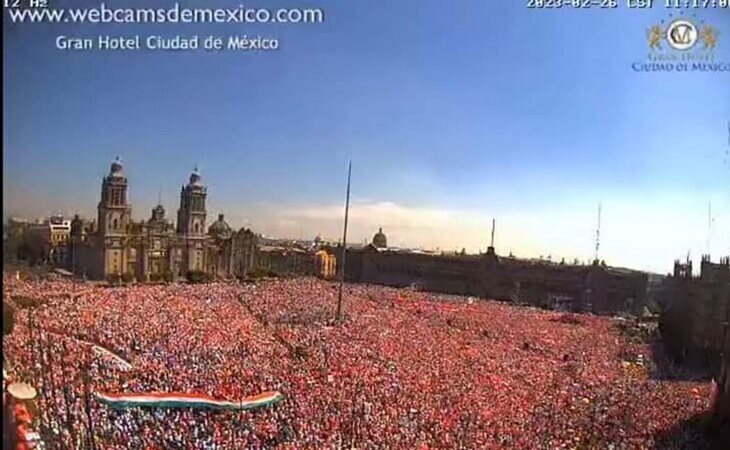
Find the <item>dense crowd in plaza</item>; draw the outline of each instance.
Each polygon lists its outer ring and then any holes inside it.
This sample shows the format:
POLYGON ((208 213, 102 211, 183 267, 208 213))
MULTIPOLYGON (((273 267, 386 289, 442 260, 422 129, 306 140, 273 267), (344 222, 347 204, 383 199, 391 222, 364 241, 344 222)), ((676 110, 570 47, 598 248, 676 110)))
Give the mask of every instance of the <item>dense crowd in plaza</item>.
MULTIPOLYGON (((500 448, 529 449, 581 448, 620 449, 658 448, 657 436, 708 408, 709 384, 664 380, 651 373, 648 345, 632 341, 619 331, 610 317, 576 316, 495 302, 364 285, 345 286, 343 324, 333 322, 337 303, 337 284, 314 279, 269 281, 252 284, 163 285, 110 288, 77 286, 68 281, 24 281, 5 276, 4 300, 26 296, 43 299, 39 307, 18 310, 15 329, 3 342, 6 366, 14 376, 38 387, 39 425, 49 448, 142 449, 477 449, 500 448), (144 409, 114 410, 95 401, 93 393, 189 392, 234 401, 269 390, 280 390, 285 399, 273 406, 245 411, 190 409, 144 409)), ((680 448, 680 440, 662 443, 662 448, 680 448)))

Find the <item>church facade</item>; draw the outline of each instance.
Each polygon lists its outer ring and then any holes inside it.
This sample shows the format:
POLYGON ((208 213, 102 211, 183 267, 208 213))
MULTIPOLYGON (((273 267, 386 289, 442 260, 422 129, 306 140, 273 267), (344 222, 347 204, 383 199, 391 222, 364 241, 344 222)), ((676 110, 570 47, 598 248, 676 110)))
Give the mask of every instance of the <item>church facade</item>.
POLYGON ((207 213, 206 206, 207 190, 197 169, 192 172, 187 183, 181 187, 176 225, 167 220, 165 208, 159 203, 152 211, 148 220, 138 222, 132 221, 132 207, 128 199, 129 185, 121 163, 118 159, 111 164, 109 173, 102 181, 100 200, 97 207, 97 219, 89 224, 76 215, 71 224, 71 236, 69 249, 67 253, 67 267, 73 272, 93 279, 132 278, 141 281, 156 281, 164 279, 181 279, 191 272, 204 272, 215 278, 241 277, 253 269, 256 261, 257 245, 256 235, 250 229, 242 229, 236 232, 226 223, 222 214, 210 227, 206 229, 207 213))

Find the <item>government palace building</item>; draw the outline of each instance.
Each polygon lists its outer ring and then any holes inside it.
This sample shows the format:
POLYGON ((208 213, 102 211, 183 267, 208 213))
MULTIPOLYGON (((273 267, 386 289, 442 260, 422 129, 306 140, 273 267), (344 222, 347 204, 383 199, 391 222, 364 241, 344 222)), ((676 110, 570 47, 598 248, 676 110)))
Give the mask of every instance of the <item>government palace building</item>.
POLYGON ((232 230, 221 213, 214 223, 206 227, 207 219, 206 202, 207 190, 197 169, 192 172, 187 183, 180 190, 180 201, 175 225, 168 219, 164 207, 160 204, 153 208, 149 220, 137 222, 132 220, 132 207, 128 199, 129 185, 119 158, 111 164, 109 173, 102 181, 100 199, 97 209, 97 218, 95 222, 85 222, 77 214, 71 222, 70 242, 66 256, 69 269, 76 274, 84 275, 92 279, 133 278, 140 281, 157 281, 164 278, 179 279, 193 272, 203 272, 216 278, 240 277, 250 271, 255 263, 257 247, 257 237, 250 229, 232 230))

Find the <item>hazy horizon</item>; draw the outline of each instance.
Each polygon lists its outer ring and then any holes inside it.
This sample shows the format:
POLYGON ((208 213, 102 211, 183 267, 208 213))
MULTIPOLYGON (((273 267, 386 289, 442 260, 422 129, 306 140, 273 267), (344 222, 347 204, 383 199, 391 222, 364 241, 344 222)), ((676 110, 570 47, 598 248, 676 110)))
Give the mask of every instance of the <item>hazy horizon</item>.
MULTIPOLYGON (((95 218, 101 180, 115 156, 121 156, 129 181, 134 220, 147 219, 161 189, 168 219, 175 220, 180 188, 197 164, 208 187, 208 225, 222 212, 230 225, 284 238, 312 238, 318 234, 336 240, 341 236, 347 162, 353 160, 352 208, 348 241, 362 243, 382 227, 392 245, 447 250, 484 251, 489 244, 492 217, 497 219, 496 247, 499 254, 587 261, 594 258, 598 202, 603 204, 600 255, 608 264, 667 274, 676 258, 730 255, 730 163, 728 159, 729 73, 636 73, 630 63, 647 57, 646 29, 668 17, 667 9, 598 11, 531 11, 520 1, 473 2, 402 1, 386 6, 313 0, 305 5, 274 1, 246 5, 323 7, 327 15, 324 24, 280 26, 185 25, 171 29, 155 25, 131 26, 4 25, 5 70, 3 215, 37 218, 56 211, 95 218), (282 44, 280 50, 255 54, 187 52, 64 52, 53 47, 55 35, 127 34, 142 31, 163 34, 249 33, 277 36, 282 44)), ((715 59, 730 61, 730 15, 707 10, 700 17, 721 29, 715 59)))

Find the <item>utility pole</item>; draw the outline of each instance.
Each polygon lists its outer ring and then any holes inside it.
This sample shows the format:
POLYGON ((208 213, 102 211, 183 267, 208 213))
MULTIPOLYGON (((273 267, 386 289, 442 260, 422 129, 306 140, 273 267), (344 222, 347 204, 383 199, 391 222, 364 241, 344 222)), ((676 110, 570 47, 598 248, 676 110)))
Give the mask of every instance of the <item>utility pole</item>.
POLYGON ((72 260, 72 295, 75 295, 76 291, 76 254, 77 248, 75 240, 73 236, 70 237, 71 242, 72 260))
POLYGON ((83 377, 84 387, 85 407, 85 411, 87 418, 87 435, 89 444, 91 450, 95 450, 96 446, 94 434, 94 428, 91 410, 91 388, 90 384, 91 380, 91 359, 88 359, 85 364, 86 365, 83 377))
POLYGON ((352 164, 350 160, 348 168, 348 176, 346 198, 343 238, 342 245, 342 259, 339 290, 337 308, 337 319, 342 321, 342 301, 344 282, 345 275, 346 255, 347 234, 349 210, 351 175, 352 164))

